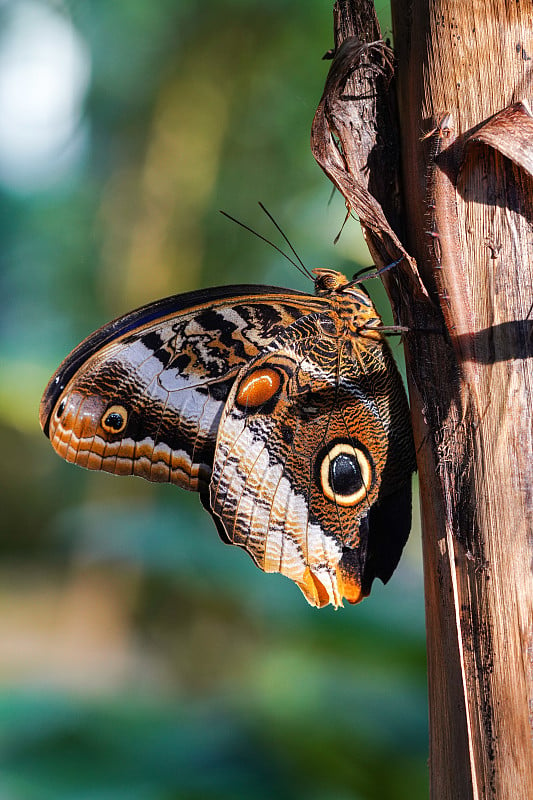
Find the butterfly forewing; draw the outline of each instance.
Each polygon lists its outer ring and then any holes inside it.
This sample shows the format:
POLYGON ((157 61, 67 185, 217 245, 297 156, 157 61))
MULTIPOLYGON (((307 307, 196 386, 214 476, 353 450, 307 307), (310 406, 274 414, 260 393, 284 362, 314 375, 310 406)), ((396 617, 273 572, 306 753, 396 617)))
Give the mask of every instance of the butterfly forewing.
MULTIPOLYGON (((148 306, 139 317, 136 328, 125 332, 92 353, 90 338, 85 344, 89 354, 67 382, 72 360, 80 361, 76 351, 65 361, 51 381, 42 402, 41 423, 48 430, 53 446, 66 459, 86 467, 122 474, 134 474, 157 482, 172 482, 186 489, 207 490, 218 424, 227 396, 239 369, 258 353, 276 334, 308 310, 309 302, 320 302, 306 295, 287 297, 267 288, 253 301, 248 290, 240 296, 237 288, 228 300, 225 288, 220 299, 210 296, 208 302, 177 311, 165 309, 165 314, 153 321, 154 306, 148 306), (110 409, 123 416, 123 425, 117 418, 115 428, 107 423, 110 409), (56 389, 66 383, 61 393, 56 389)), ((95 340, 105 339, 106 328, 94 334, 95 340)), ((120 329, 120 319, 111 325, 120 329)))
POLYGON ((82 466, 174 484, 200 492, 205 507, 211 512, 223 539, 245 548, 263 571, 280 572, 296 582, 312 605, 341 605, 344 597, 354 603, 367 594, 374 576, 387 580, 398 560, 410 527, 410 477, 414 464, 412 441, 403 386, 385 341, 375 328, 380 321, 367 295, 357 290, 335 291, 346 279, 331 271, 323 271, 329 287, 316 296, 270 287, 228 287, 169 298, 126 315, 96 332, 71 353, 50 381, 41 404, 41 424, 59 455, 82 466))

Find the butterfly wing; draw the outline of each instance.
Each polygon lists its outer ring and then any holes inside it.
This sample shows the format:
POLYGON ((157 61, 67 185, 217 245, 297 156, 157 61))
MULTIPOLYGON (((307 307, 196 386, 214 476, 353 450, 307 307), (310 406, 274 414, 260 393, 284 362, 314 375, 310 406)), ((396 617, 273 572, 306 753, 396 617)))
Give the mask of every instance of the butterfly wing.
POLYGON ((410 478, 413 467, 412 443, 404 392, 390 353, 380 336, 345 335, 334 301, 277 288, 244 286, 190 293, 160 301, 120 318, 96 332, 71 353, 49 383, 41 402, 40 423, 59 455, 82 466, 123 475, 132 474, 198 491, 224 540, 244 547, 263 571, 279 571, 297 582, 312 605, 341 604, 344 596, 353 603, 368 594, 374 576, 387 580, 397 563, 410 528, 410 478))
POLYGON ((175 296, 144 307, 112 322, 89 337, 65 360, 51 380, 43 396, 40 413, 41 425, 58 453, 67 460, 85 467, 123 475, 134 474, 153 481, 174 483, 184 488, 205 492, 208 488, 219 420, 228 394, 239 370, 282 330, 321 301, 311 296, 272 287, 239 286, 175 296))
POLYGON ((340 339, 329 315, 314 313, 298 319, 281 332, 236 378, 220 421, 208 503, 222 534, 229 541, 245 548, 260 568, 267 572, 280 572, 297 583, 312 606, 341 605, 343 597, 355 603, 368 593, 374 576, 387 581, 399 559, 410 529, 411 477, 414 462, 410 429, 406 429, 407 409, 402 385, 386 343, 380 339, 340 339), (388 554, 379 552, 386 542, 388 554))

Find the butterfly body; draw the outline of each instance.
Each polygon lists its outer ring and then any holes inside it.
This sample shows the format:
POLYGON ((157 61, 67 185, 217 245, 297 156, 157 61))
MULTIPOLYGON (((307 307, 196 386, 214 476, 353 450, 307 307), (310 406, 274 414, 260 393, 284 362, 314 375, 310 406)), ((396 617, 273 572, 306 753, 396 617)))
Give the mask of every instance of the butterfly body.
POLYGON ((374 576, 387 581, 399 558, 410 528, 410 480, 414 465, 411 431, 403 388, 387 344, 379 330, 381 321, 367 294, 332 270, 317 270, 315 296, 274 287, 228 287, 169 298, 147 306, 113 322, 89 337, 64 361, 48 385, 41 404, 41 424, 57 452, 67 460, 89 468, 135 475, 199 492, 223 539, 246 549, 260 568, 292 577, 312 605, 342 604, 343 596, 354 603, 368 593, 374 576))

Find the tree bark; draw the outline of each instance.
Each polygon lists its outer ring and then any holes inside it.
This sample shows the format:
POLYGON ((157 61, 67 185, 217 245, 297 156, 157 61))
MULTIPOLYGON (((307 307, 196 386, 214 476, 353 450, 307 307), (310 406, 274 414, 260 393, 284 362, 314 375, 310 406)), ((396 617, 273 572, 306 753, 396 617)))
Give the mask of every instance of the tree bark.
POLYGON ((533 9, 527 1, 393 0, 396 76, 392 81, 391 55, 384 44, 368 44, 378 38, 369 3, 341 0, 335 6, 336 56, 313 126, 312 144, 315 157, 358 215, 373 257, 379 265, 400 260, 398 267, 384 276, 398 321, 407 326, 406 351, 421 491, 429 675, 431 796, 437 800, 533 798, 532 710, 533 706, 533 430, 532 421, 533 373, 533 119, 530 108, 533 55, 533 9))

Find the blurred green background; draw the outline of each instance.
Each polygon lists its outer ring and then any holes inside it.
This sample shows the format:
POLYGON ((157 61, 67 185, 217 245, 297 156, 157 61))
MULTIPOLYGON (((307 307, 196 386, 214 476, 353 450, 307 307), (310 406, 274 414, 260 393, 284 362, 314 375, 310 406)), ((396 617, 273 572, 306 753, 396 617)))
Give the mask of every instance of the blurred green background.
MULTIPOLYGON (((59 362, 85 335, 114 316, 161 296, 211 285, 245 281, 311 289, 281 256, 218 214, 220 207, 279 241, 256 202, 261 199, 276 216, 309 266, 331 266, 350 274, 369 261, 356 222, 349 221, 337 246, 331 244, 344 219, 344 207, 311 157, 308 132, 329 65, 320 58, 332 44, 332 7, 326 0, 229 0, 25 1, 0 1, 0 192, 1 196, 0 353, 1 545, 0 622, 0 797, 4 800, 152 800, 272 797, 314 800, 416 800, 427 796, 427 719, 422 574, 417 523, 399 569, 387 588, 377 583, 369 601, 338 611, 309 608, 299 590, 283 577, 262 575, 243 551, 223 545, 197 497, 174 488, 85 471, 60 461, 37 426, 40 393, 59 362)), ((388 320, 388 308, 377 280, 370 290, 388 320)))

